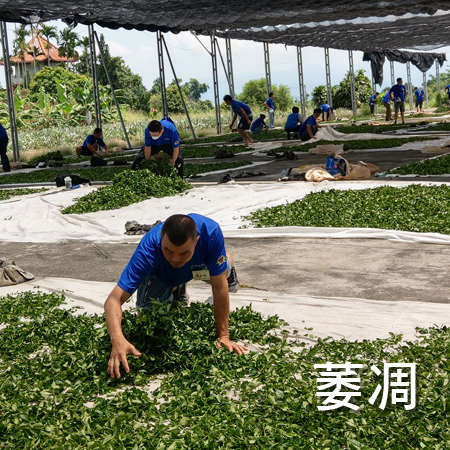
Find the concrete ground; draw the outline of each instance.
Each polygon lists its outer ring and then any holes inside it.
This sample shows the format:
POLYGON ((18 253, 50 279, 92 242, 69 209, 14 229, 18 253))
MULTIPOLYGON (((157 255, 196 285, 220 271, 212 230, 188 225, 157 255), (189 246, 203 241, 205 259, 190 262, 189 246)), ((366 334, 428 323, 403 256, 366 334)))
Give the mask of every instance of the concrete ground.
MULTIPOLYGON (((450 260, 450 245, 404 243, 371 239, 304 239, 283 237, 266 239, 228 239, 226 243, 228 251, 233 254, 240 282, 244 287, 301 295, 333 297, 352 297, 376 300, 400 301, 405 300, 450 303, 449 295, 450 281, 446 270, 450 260)), ((137 244, 94 244, 86 242, 67 242, 56 244, 17 243, 3 241, 0 245, 0 255, 12 258, 16 263, 36 276, 68 277, 82 280, 105 281, 117 281, 123 269, 137 244)), ((347 155, 349 162, 361 160, 379 165, 382 172, 409 162, 422 160, 433 155, 424 155, 418 150, 401 151, 389 149, 385 151, 356 151, 347 155)), ((255 170, 269 172, 267 176, 243 179, 243 182, 276 182, 283 168, 324 162, 326 158, 322 155, 313 156, 305 153, 293 161, 276 161, 266 156, 236 155, 235 160, 244 159, 267 162, 255 170)), ((224 174, 213 174, 201 178, 201 183, 217 183, 224 174)), ((418 179, 428 180, 450 181, 450 175, 445 177, 427 177, 418 179)))

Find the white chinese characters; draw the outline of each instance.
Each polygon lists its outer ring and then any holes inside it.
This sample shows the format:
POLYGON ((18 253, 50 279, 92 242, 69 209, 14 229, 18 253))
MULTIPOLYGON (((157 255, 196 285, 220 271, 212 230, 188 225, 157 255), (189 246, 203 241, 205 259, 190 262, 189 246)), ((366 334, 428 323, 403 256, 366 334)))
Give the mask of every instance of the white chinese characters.
MULTIPOLYGON (((347 407, 353 410, 358 410, 359 407, 350 401, 355 397, 360 397, 362 392, 359 392, 361 380, 357 370, 362 368, 363 364, 354 364, 347 362, 344 364, 335 364, 328 362, 325 364, 315 364, 313 368, 326 370, 319 372, 320 376, 317 380, 317 385, 319 392, 317 392, 317 397, 325 397, 321 405, 317 406, 319 410, 331 410, 343 407, 347 407)), ((384 363, 383 384, 383 389, 379 384, 370 398, 369 403, 373 405, 378 397, 382 389, 383 392, 380 405, 380 409, 385 409, 390 391, 392 404, 403 403, 406 410, 414 409, 416 402, 416 363, 384 363)), ((378 376, 382 373, 375 365, 369 368, 378 376)))

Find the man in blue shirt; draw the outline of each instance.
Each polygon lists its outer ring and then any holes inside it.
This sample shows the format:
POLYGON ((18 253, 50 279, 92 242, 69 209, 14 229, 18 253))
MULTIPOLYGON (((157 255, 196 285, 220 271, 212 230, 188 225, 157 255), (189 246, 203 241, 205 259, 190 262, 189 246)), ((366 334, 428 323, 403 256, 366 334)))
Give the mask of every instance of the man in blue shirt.
POLYGON ((249 130, 253 119, 251 110, 249 106, 242 102, 237 101, 232 99, 231 95, 225 95, 223 99, 225 103, 231 107, 234 114, 232 121, 229 127, 231 129, 233 129, 233 125, 239 115, 240 119, 237 130, 240 133, 244 140, 244 145, 247 146, 254 141, 248 134, 246 130, 249 130))
POLYGON ((333 112, 333 108, 331 106, 327 104, 323 104, 320 108, 321 108, 322 116, 322 121, 328 121, 330 118, 330 116, 333 112), (326 115, 326 119, 325 117, 326 115))
POLYGON ((391 98, 394 103, 394 124, 397 124, 399 110, 401 114, 402 124, 404 124, 405 99, 406 89, 403 83, 402 78, 398 78, 396 85, 392 86, 389 92, 391 98))
POLYGON ((253 135, 258 136, 262 133, 263 130, 267 130, 267 126, 264 120, 266 116, 264 114, 260 114, 260 117, 253 122, 250 128, 250 131, 253 135))
POLYGON ((121 378, 120 365, 129 373, 127 354, 141 356, 140 352, 123 336, 121 324, 122 316, 122 306, 137 288, 137 308, 151 308, 151 300, 158 299, 162 302, 179 300, 180 291, 190 279, 209 280, 213 291, 215 321, 218 338, 216 344, 219 349, 222 343, 228 350, 242 354, 248 349, 230 340, 228 327, 229 315, 229 292, 237 292, 238 283, 232 259, 225 249, 222 231, 216 222, 206 217, 196 214, 183 215, 177 214, 170 217, 163 223, 150 230, 142 239, 116 285, 108 297, 104 306, 107 329, 111 339, 112 349, 108 365, 108 372, 112 378, 121 378))
POLYGON ((93 134, 87 136, 82 146, 76 147, 76 153, 79 159, 81 155, 86 156, 99 156, 98 152, 100 147, 103 147, 105 150, 105 155, 108 155, 108 148, 102 138, 102 128, 95 128, 93 134))
POLYGON ((390 101, 390 93, 388 90, 383 99, 383 104, 386 110, 385 120, 388 121, 392 120, 392 113, 390 101))
POLYGON ((273 92, 270 92, 267 99, 264 104, 264 105, 268 111, 269 117, 269 129, 275 128, 274 127, 274 117, 275 111, 274 100, 274 96, 273 92))
POLYGON ((450 84, 446 86, 445 86, 444 90, 448 91, 447 92, 449 103, 450 105, 450 84))
POLYGON ((369 102, 370 107, 370 111, 371 115, 374 115, 375 108, 377 97, 379 94, 378 92, 374 92, 376 93, 372 95, 369 102))
POLYGON ((298 134, 303 121, 301 116, 299 113, 299 108, 295 106, 292 108, 292 112, 287 118, 287 120, 285 126, 285 130, 287 133, 287 138, 289 141, 290 137, 290 133, 292 132, 294 133, 293 137, 294 139, 298 139, 299 135, 298 134))
POLYGON ((419 87, 418 89, 416 86, 415 91, 415 95, 416 99, 415 100, 416 108, 416 112, 418 113, 420 108, 420 112, 424 111, 423 110, 424 91, 419 87))
POLYGON ((323 109, 317 108, 313 110, 313 115, 309 116, 302 124, 300 128, 299 134, 302 141, 307 141, 311 139, 317 139, 315 135, 317 132, 319 127, 316 120, 320 115, 323 109))
POLYGON ((161 121, 154 120, 150 121, 148 125, 145 129, 145 145, 143 146, 133 162, 132 169, 137 170, 144 159, 148 160, 157 154, 161 151, 167 154, 171 159, 170 163, 176 167, 179 176, 183 179, 184 162, 180 148, 180 140, 178 132, 173 122, 163 118, 161 121))
POLYGON ((4 172, 10 172, 11 170, 9 159, 7 155, 8 136, 6 131, 4 127, 0 124, 0 155, 2 167, 4 172))

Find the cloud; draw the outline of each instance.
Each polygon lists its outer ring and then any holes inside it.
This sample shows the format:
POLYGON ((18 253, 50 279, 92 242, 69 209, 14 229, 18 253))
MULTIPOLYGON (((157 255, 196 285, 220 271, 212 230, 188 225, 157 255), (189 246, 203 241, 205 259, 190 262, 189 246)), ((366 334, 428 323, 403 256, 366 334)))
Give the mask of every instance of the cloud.
POLYGON ((106 42, 109 47, 110 52, 112 56, 119 56, 123 57, 129 55, 133 54, 132 53, 127 47, 117 42, 108 40, 106 42))

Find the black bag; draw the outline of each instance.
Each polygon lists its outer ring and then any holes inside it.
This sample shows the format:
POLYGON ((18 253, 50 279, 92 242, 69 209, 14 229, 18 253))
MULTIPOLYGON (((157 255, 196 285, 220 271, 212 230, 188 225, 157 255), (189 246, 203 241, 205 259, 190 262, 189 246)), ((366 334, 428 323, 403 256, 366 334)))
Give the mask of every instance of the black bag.
POLYGON ((83 178, 78 175, 74 174, 68 174, 64 175, 60 175, 56 177, 55 182, 56 180, 56 185, 57 187, 61 187, 65 186, 65 182, 64 178, 66 177, 70 177, 72 181, 72 186, 89 183, 90 185, 91 181, 89 179, 83 178))
POLYGON ((96 167, 103 166, 107 165, 107 160, 101 158, 94 155, 95 156, 92 156, 90 163, 91 166, 96 167))

